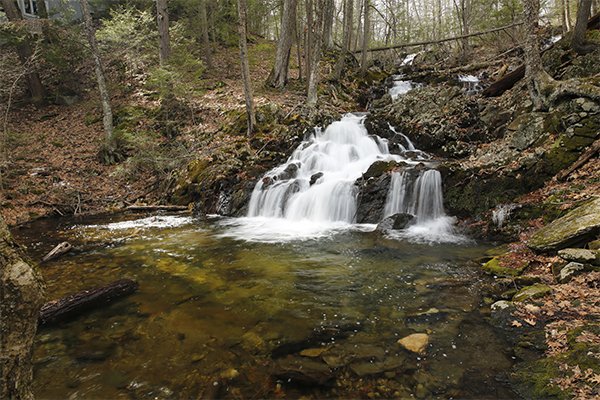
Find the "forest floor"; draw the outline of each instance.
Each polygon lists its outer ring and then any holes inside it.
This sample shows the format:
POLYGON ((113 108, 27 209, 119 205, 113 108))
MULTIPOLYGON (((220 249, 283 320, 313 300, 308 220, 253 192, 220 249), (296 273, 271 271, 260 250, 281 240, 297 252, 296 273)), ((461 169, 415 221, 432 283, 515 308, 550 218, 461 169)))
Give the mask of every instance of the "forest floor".
MULTIPOLYGON (((12 226, 23 224, 40 217, 107 212, 135 204, 142 205, 166 204, 166 189, 160 182, 167 179, 155 170, 144 168, 127 169, 121 164, 109 166, 102 164, 96 156, 105 136, 101 120, 102 112, 94 82, 90 79, 92 66, 88 65, 77 72, 87 88, 80 91, 80 102, 69 106, 49 105, 37 108, 18 97, 24 94, 17 91, 7 117, 4 139, 4 160, 1 171, 1 211, 7 223, 12 226)), ((543 224, 540 219, 529 222, 520 235, 521 242, 514 244, 519 262, 530 261, 527 272, 541 276, 544 283, 554 285, 554 292, 541 307, 533 308, 522 307, 515 316, 514 325, 536 325, 537 321, 545 320, 550 328, 561 326, 571 328, 584 325, 588 314, 600 315, 600 301, 574 302, 581 298, 598 298, 597 290, 600 286, 600 272, 583 275, 568 285, 557 285, 551 269, 552 263, 556 261, 554 256, 533 254, 525 248, 527 238, 543 224), (557 305, 561 305, 561 318, 552 321, 552 316, 558 314, 557 305)), ((244 94, 241 75, 237 68, 238 50, 221 48, 214 55, 215 69, 202 77, 205 90, 191 101, 190 118, 183 127, 180 140, 187 141, 190 149, 190 160, 203 149, 193 147, 194 139, 190 132, 216 132, 222 124, 231 123, 230 110, 244 110, 244 94)), ((592 196, 600 195, 600 159, 595 157, 573 173, 563 183, 552 179, 542 188, 521 198, 518 202, 525 204, 538 204, 556 193, 561 193, 559 208, 567 209, 592 196)), ((304 89, 298 79, 297 61, 293 56, 289 88, 282 92, 263 88, 263 83, 271 68, 275 46, 250 46, 256 105, 274 102, 289 112, 304 102, 304 89)), ((151 108, 159 106, 139 88, 139 77, 129 76, 126 83, 136 88, 127 92, 114 89, 112 102, 115 109, 139 105, 151 108)), ((593 394, 589 386, 579 383, 592 379, 600 380, 600 376, 582 371, 576 372, 569 377, 556 382, 563 387, 574 389, 582 396, 593 394)), ((547 335, 547 355, 557 354, 565 345, 564 337, 547 335)), ((586 341, 600 345, 600 336, 588 335, 586 341)), ((339 113, 350 111, 354 105, 339 104, 339 113)), ((139 121, 140 128, 144 128, 144 121, 139 121)), ((221 144, 229 138, 221 138, 221 144)))

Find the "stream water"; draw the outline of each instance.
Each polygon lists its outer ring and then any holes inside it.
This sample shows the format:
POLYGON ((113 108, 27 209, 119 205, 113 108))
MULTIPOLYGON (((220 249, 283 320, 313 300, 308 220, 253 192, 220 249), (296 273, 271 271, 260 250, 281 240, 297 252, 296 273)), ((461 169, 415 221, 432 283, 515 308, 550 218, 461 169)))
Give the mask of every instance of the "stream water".
POLYGON ((355 137, 360 144, 346 143, 349 157, 339 155, 340 146, 333 142, 335 134, 318 132, 283 166, 273 171, 257 186, 249 218, 199 217, 183 214, 115 214, 83 219, 43 220, 12 231, 34 259, 41 259, 54 245, 68 240, 75 249, 55 261, 40 266, 48 284, 48 299, 57 298, 124 278, 136 279, 140 285, 138 292, 62 323, 39 327, 34 353, 35 398, 518 398, 495 378, 514 363, 510 348, 485 321, 486 307, 477 289, 484 278, 467 260, 482 256, 488 248, 453 233, 436 195, 439 183, 435 173, 425 171, 409 187, 421 187, 420 178, 427 189, 407 189, 405 174, 396 174, 392 192, 407 192, 388 204, 389 212, 420 212, 405 205, 433 197, 431 205, 417 205, 433 215, 418 217, 419 223, 395 235, 375 230, 375 226, 353 224, 353 182, 356 179, 352 163, 363 162, 353 155, 366 151, 373 160, 403 157, 389 154, 386 144, 376 138, 355 137), (302 151, 312 146, 327 155, 335 147, 337 156, 348 159, 343 171, 302 156, 302 151), (424 355, 406 350, 397 340, 415 333, 426 333, 430 339, 424 355), (328 191, 341 196, 329 204, 327 197, 305 195, 330 184, 328 191), (310 183, 316 172, 324 172, 310 183))

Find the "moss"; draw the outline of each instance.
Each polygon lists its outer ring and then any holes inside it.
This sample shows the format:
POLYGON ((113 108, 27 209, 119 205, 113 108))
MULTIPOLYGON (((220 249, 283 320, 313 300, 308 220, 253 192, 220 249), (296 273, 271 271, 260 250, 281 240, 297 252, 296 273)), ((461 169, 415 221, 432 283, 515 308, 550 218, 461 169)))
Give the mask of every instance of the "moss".
POLYGON ((545 285, 535 285, 531 286, 528 286, 522 289, 516 294, 515 294, 513 298, 513 302, 521 302, 525 301, 529 299, 537 299, 543 297, 551 292, 553 290, 549 286, 545 285))
POLYGON ((490 256, 497 256, 506 254, 510 253, 510 244, 506 243, 506 244, 501 245, 486 251, 486 254, 490 256))
POLYGON ((517 276, 521 274, 526 267, 527 267, 528 263, 524 263, 520 268, 512 268, 504 266, 502 264, 498 257, 494 257, 489 261, 482 266, 482 271, 485 273, 497 276, 517 276))
POLYGON ((370 165, 367 171, 363 175, 363 179, 367 179, 381 176, 383 174, 393 169, 397 164, 393 161, 377 161, 370 165))
POLYGON ((192 183, 198 183, 201 181, 203 174, 209 165, 209 161, 205 159, 198 159, 191 162, 188 166, 188 176, 192 183))

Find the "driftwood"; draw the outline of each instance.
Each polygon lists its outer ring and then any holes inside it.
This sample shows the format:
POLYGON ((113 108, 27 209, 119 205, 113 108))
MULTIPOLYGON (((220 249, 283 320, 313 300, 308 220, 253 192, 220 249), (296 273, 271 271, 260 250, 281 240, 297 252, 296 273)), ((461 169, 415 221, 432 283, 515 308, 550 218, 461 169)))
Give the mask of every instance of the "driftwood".
POLYGON ((137 281, 129 279, 120 279, 104 286, 82 291, 62 298, 45 303, 40 310, 39 323, 44 324, 55 322, 68 318, 93 308, 109 302, 114 299, 134 292, 139 286, 137 281))
MULTIPOLYGON (((388 50, 410 47, 420 46, 434 44, 442 43, 450 41, 456 41, 472 37, 478 36, 495 32, 503 30, 524 24, 524 22, 519 22, 513 24, 493 29, 486 31, 470 34, 436 40, 420 42, 409 43, 397 45, 388 46, 372 48, 367 50, 368 52, 372 52, 388 50)), ((353 54, 362 52, 362 49, 351 52, 353 54)))
POLYGON ((582 166, 600 150, 600 140, 596 140, 596 141, 592 143, 584 153, 582 153, 578 160, 574 163, 568 168, 562 171, 555 176, 559 180, 563 180, 574 171, 582 166))
POLYGON ((72 246, 67 242, 63 242, 58 245, 45 256, 42 260, 42 262, 45 262, 56 258, 66 253, 72 249, 72 246))

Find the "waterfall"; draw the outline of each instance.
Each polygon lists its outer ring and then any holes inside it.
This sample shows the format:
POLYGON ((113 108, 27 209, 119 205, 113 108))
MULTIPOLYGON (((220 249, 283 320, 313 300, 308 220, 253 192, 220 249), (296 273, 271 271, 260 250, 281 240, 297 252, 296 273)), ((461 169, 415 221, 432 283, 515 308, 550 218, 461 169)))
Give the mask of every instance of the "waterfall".
MULTIPOLYGON (((390 127, 403 143, 398 149, 401 154, 390 154, 387 140, 369 135, 363 123, 364 117, 349 114, 324 129, 316 128, 314 132, 301 143, 286 162, 265 174, 255 187, 250 200, 247 217, 231 223, 230 234, 241 237, 264 241, 278 241, 303 237, 313 238, 325 235, 332 229, 345 229, 356 221, 359 187, 356 183, 375 161, 394 161, 402 166, 402 171, 393 171, 385 211, 386 216, 401 212, 415 215, 418 224, 408 230, 422 229, 411 236, 428 240, 439 233, 448 236, 451 231, 450 219, 444 215, 440 173, 431 167, 431 156, 415 148, 408 138, 390 127)), ((436 241, 456 241, 444 237, 436 241)), ((366 229, 366 226, 354 225, 358 229, 366 229)))
POLYGON ((392 172, 392 179, 390 189, 385 207, 384 215, 389 216, 398 213, 406 213, 411 214, 417 217, 417 221, 422 222, 439 218, 445 216, 443 205, 441 174, 436 170, 431 169, 423 171, 408 171, 392 172))
POLYGON ((271 171, 256 185, 250 201, 248 217, 260 217, 283 218, 293 221, 307 220, 320 222, 324 221, 352 223, 356 212, 357 187, 353 184, 368 168, 376 160, 413 162, 400 156, 390 154, 387 141, 381 138, 370 136, 362 123, 364 118, 349 114, 340 121, 334 122, 323 131, 319 129, 298 147, 287 162, 271 171))

